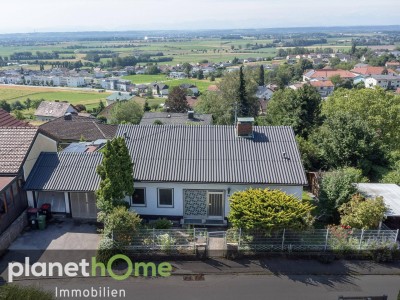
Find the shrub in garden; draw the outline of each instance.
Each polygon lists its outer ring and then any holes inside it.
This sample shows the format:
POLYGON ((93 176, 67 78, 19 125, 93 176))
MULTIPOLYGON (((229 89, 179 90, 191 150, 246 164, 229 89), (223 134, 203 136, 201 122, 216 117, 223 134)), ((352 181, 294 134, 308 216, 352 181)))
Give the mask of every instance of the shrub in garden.
POLYGON ((288 195, 280 190, 260 189, 251 189, 235 192, 230 198, 230 209, 229 220, 235 228, 252 229, 259 229, 265 231, 270 231, 283 228, 294 229, 304 229, 310 227, 314 220, 310 212, 315 208, 308 202, 303 202, 292 195, 288 195))
POLYGON ((113 237, 115 243, 116 243, 120 246, 124 246, 128 245, 132 242, 134 234, 141 221, 140 217, 134 212, 130 212, 126 207, 120 206, 113 209, 111 213, 107 216, 104 222, 104 234, 109 237, 113 237))
POLYGON ((328 221, 332 221, 336 223, 339 221, 339 215, 337 209, 343 204, 348 202, 357 191, 356 187, 353 183, 366 182, 366 178, 362 176, 362 174, 360 170, 353 168, 344 168, 329 172, 323 175, 320 185, 320 194, 319 198, 320 202, 320 210, 324 213, 325 217, 328 221))
POLYGON ((387 209, 385 205, 384 201, 382 197, 378 197, 374 199, 368 199, 358 194, 353 196, 349 202, 343 204, 339 207, 339 211, 341 215, 341 224, 350 226, 354 228, 363 229, 373 229, 377 228, 379 224, 385 217, 385 213, 387 209))
POLYGON ((172 250, 173 245, 175 245, 176 241, 170 234, 166 233, 165 234, 159 235, 157 237, 158 242, 160 245, 162 251, 166 251, 167 252, 172 250))
POLYGON ((163 219, 157 219, 153 224, 153 225, 155 229, 170 229, 172 227, 173 223, 169 220, 165 218, 161 218, 163 219))
POLYGON ((104 235, 101 240, 96 254, 96 260, 100 262, 107 263, 110 258, 115 255, 120 253, 118 247, 112 238, 109 237, 104 235))

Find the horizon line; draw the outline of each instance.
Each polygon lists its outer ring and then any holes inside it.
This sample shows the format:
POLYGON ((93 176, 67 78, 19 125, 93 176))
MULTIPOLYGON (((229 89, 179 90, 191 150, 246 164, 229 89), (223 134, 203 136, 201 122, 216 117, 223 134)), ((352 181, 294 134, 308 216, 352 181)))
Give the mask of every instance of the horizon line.
POLYGON ((109 30, 86 30, 66 31, 62 30, 56 31, 40 31, 40 29, 32 31, 20 32, 0 32, 0 35, 6 35, 33 34, 60 33, 116 33, 139 32, 154 32, 158 31, 163 32, 188 32, 211 31, 224 31, 247 30, 277 30, 284 29, 288 30, 293 29, 324 29, 347 28, 375 28, 396 27, 400 27, 400 24, 393 24, 391 25, 342 25, 320 26, 301 26, 279 27, 260 27, 238 28, 209 28, 187 29, 140 29, 136 30, 126 29, 117 30, 113 29, 109 30))

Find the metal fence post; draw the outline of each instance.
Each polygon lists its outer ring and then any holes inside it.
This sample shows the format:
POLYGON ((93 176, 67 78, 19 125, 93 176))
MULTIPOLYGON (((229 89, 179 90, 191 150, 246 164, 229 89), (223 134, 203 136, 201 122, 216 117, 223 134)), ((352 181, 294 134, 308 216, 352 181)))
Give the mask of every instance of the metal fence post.
POLYGON ((394 242, 397 242, 397 240, 399 236, 399 229, 397 229, 395 238, 394 242))
POLYGON ((328 240, 329 232, 329 228, 327 228, 326 236, 324 250, 325 252, 327 249, 328 240))
POLYGON ((197 244, 196 239, 196 228, 193 228, 193 243, 194 253, 196 253, 196 248, 197 244))
POLYGON ((283 230, 282 243, 282 251, 284 251, 284 247, 285 235, 285 229, 283 230))
POLYGON ((361 250, 362 245, 362 241, 364 233, 364 229, 362 229, 360 240, 359 246, 359 250, 361 250))
POLYGON ((241 235, 242 231, 240 227, 239 231, 238 244, 238 251, 240 249, 241 239, 241 235))
POLYGON ((152 235, 153 249, 155 246, 155 228, 153 228, 152 233, 153 237, 152 235))

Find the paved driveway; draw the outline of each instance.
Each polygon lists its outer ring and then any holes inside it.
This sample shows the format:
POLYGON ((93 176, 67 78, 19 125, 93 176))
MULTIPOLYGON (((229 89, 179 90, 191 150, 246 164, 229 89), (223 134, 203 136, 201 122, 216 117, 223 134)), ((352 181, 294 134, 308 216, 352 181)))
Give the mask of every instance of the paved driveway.
POLYGON ((9 248, 10 251, 31 250, 96 250, 101 236, 97 232, 96 227, 93 223, 75 220, 61 217, 57 217, 49 223, 45 230, 30 230, 26 231, 13 242, 9 248))

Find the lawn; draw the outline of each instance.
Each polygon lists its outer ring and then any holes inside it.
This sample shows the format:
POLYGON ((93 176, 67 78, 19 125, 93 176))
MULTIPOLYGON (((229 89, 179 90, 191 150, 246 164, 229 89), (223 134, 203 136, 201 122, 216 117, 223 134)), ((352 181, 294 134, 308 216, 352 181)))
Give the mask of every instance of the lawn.
POLYGON ((67 101, 72 104, 83 104, 88 108, 92 108, 97 106, 101 99, 104 103, 106 98, 111 93, 101 93, 90 91, 80 91, 63 89, 59 89, 40 87, 12 86, 8 86, 0 85, 0 100, 5 100, 8 102, 13 102, 17 100, 22 101, 26 100, 28 97, 32 100, 39 100, 43 99, 49 101, 59 100, 62 101, 67 101))

